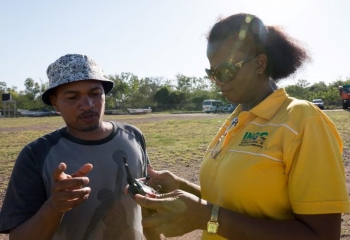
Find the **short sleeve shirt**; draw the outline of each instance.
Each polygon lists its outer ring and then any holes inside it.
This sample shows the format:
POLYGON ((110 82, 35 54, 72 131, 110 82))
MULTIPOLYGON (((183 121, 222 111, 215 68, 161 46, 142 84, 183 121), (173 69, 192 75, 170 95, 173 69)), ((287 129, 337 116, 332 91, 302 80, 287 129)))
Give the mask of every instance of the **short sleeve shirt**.
POLYGON ((52 173, 61 161, 67 164, 67 175, 75 172, 86 163, 91 163, 94 167, 88 175, 90 180, 87 186, 91 187, 91 193, 88 199, 80 205, 65 213, 63 218, 53 238, 54 239, 143 239, 143 232, 141 222, 141 209, 132 199, 129 195, 122 194, 127 184, 123 157, 126 156, 131 173, 134 178, 144 177, 146 172, 146 166, 149 161, 143 136, 139 129, 131 125, 113 122, 114 130, 112 134, 104 139, 96 141, 86 141, 75 138, 68 134, 64 128, 44 136, 29 144, 22 150, 15 164, 3 205, 0 214, 0 232, 7 233, 11 229, 31 218, 50 197, 53 184, 52 173))
MULTIPOLYGON (((342 141, 334 123, 317 107, 307 101, 290 98, 284 89, 278 89, 250 111, 242 111, 241 106, 236 109, 223 125, 207 149, 200 171, 200 181, 202 197, 210 202, 240 213, 259 218, 274 219, 293 219, 293 213, 300 214, 314 214, 341 213, 350 211, 350 204, 346 187, 343 161, 342 156, 342 141), (235 126, 231 126, 232 120, 236 118, 238 122, 235 126)), ((216 239, 203 232, 203 239, 216 239)))

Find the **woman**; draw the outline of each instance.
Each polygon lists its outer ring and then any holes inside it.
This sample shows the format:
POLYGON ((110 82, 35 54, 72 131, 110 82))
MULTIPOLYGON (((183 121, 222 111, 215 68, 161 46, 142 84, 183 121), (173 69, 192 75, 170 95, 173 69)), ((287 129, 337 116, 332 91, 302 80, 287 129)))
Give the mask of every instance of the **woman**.
POLYGON ((342 141, 333 123, 324 113, 311 103, 289 97, 284 89, 276 89, 276 82, 294 73, 308 58, 307 52, 294 40, 277 27, 266 27, 258 17, 248 14, 237 14, 221 20, 214 25, 208 36, 207 54, 211 68, 205 70, 228 101, 239 105, 213 139, 206 151, 200 171, 200 187, 178 177, 167 171, 155 171, 149 168, 151 186, 162 185, 162 194, 155 196, 135 196, 136 202, 145 207, 157 210, 157 214, 143 218, 143 227, 155 227, 156 231, 167 236, 181 235, 195 229, 203 229, 203 239, 340 239, 341 213, 350 212, 350 205, 345 184, 345 177, 342 159, 342 141))

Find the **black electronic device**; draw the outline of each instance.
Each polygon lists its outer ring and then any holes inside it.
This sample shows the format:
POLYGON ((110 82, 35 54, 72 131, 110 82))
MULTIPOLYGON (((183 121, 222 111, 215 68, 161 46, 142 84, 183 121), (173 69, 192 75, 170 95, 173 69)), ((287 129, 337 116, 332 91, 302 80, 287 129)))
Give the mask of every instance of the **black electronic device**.
POLYGON ((157 192, 145 182, 143 182, 139 180, 133 178, 130 172, 129 165, 128 167, 126 155, 123 157, 124 165, 126 170, 127 176, 127 182, 129 185, 129 191, 132 195, 139 194, 143 195, 150 194, 157 194, 157 192))

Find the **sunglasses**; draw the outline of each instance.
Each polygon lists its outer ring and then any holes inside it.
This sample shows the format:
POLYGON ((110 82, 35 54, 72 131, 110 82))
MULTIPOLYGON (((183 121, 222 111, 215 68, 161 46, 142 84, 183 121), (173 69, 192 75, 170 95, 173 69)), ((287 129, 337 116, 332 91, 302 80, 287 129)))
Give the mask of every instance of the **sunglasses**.
POLYGON ((209 78, 210 79, 214 81, 228 82, 233 80, 235 77, 239 69, 246 63, 250 60, 256 57, 256 55, 247 58, 238 62, 233 64, 229 62, 223 63, 219 65, 215 68, 205 69, 206 72, 209 78))

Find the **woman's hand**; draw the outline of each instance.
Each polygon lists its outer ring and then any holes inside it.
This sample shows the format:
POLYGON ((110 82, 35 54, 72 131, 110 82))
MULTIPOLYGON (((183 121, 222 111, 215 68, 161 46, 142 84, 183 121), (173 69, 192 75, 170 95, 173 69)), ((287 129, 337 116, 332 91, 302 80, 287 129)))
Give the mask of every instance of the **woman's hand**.
MULTIPOLYGON (((155 209, 158 213, 144 216, 142 222, 144 228, 153 228, 158 234, 162 234, 167 237, 179 236, 197 229, 204 229, 210 216, 210 207, 205 200, 203 200, 194 195, 181 190, 176 190, 169 193, 157 195, 157 198, 152 198, 136 194, 134 200, 140 205, 148 209, 155 209)), ((170 176, 166 174, 167 177, 170 176)))
POLYGON ((147 182, 150 186, 158 192, 161 193, 168 193, 180 188, 182 179, 174 174, 167 170, 158 171, 154 171, 152 167, 148 164, 147 169, 148 175, 150 178, 147 182))

